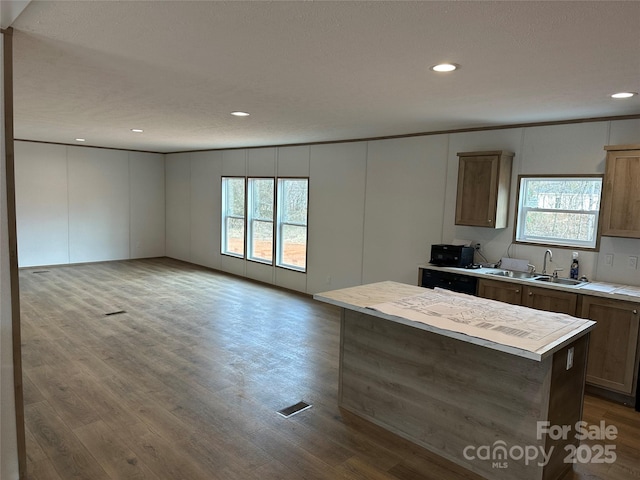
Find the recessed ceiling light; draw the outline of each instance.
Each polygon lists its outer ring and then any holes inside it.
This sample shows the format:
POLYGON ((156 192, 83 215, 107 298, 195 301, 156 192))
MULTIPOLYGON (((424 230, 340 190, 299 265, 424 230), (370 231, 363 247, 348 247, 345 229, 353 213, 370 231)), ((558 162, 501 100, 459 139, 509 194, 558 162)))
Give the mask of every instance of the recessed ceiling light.
POLYGON ((435 65, 429 68, 433 71, 442 73, 443 72, 450 72, 459 69, 460 67, 459 65, 450 63, 445 63, 441 64, 435 65))
POLYGON ((612 98, 621 99, 633 97, 633 96, 638 95, 636 92, 620 92, 611 95, 612 98))
POLYGON ((144 130, 142 129, 138 129, 135 128, 131 129, 132 132, 137 133, 143 133, 144 130))
POLYGON ((78 142, 84 142, 87 140, 83 138, 76 138, 75 140, 78 142))
POLYGON ((245 117, 250 115, 249 113, 241 111, 233 111, 235 112, 231 112, 231 116, 232 115, 240 117, 245 117))

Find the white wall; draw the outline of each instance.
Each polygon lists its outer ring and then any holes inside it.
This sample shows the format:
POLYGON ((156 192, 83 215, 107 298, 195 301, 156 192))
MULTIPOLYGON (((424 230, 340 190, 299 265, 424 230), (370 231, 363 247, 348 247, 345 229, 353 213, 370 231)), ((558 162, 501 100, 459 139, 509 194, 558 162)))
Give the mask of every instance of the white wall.
POLYGON ((417 280, 417 264, 427 260, 428 245, 441 242, 445 190, 447 143, 447 136, 426 136, 369 142, 367 170, 363 264, 363 284, 385 280, 393 280, 415 284, 417 280))
MULTIPOLYGON (((20 266, 58 264, 165 255, 268 283, 310 293, 385 279, 416 283, 418 264, 426 262, 431 244, 463 239, 481 242, 487 260, 498 261, 511 245, 518 173, 604 173, 604 145, 640 142, 640 119, 462 133, 361 142, 275 148, 245 149, 164 155, 16 142, 18 235, 20 266), (220 254, 220 180, 221 176, 310 176, 308 273, 304 274, 220 254), (508 229, 496 229, 454 226, 458 160, 457 152, 499 149, 515 151, 508 229)), ((639 271, 626 268, 627 256, 640 254, 640 240, 602 237, 602 253, 614 253, 614 266, 605 266, 599 253, 580 252, 581 272, 590 278, 640 286, 639 271)), ((512 245, 510 255, 528 260, 540 269, 544 248, 512 245)), ((569 269, 571 250, 553 248, 556 267, 569 269)))
POLYGON ((190 262, 190 191, 191 175, 190 154, 183 154, 167 155, 165 161, 166 192, 165 197, 166 227, 166 256, 190 262))
POLYGON ((129 228, 130 258, 144 258, 165 256, 165 181, 164 156, 150 153, 134 152, 129 152, 129 171, 130 223, 129 228))
POLYGON ((165 186, 164 155, 103 149, 22 142, 16 142, 16 204, 19 262, 20 267, 90 262, 159 256, 165 255, 164 238, 165 210, 164 206, 165 186))
POLYGON ((374 142, 363 142, 276 148, 245 149, 203 153, 197 161, 189 154, 167 155, 167 255, 283 287, 310 293, 385 279, 414 283, 417 279, 417 265, 425 261, 429 244, 440 241, 445 189, 447 137, 433 136, 374 142), (224 176, 308 176, 310 180, 308 247, 307 274, 217 254, 220 250, 220 178, 224 176), (217 252, 207 258, 197 257, 193 245, 199 245, 201 252, 217 252), (198 174, 192 173, 197 164, 198 174))
POLYGON ((191 187, 190 192, 190 257, 192 262, 209 267, 219 269, 221 258, 219 244, 221 225, 221 212, 219 207, 221 195, 222 152, 217 151, 213 152, 202 152, 190 154, 191 187))
MULTIPOLYGON (((393 280, 410 283, 417 282, 417 265, 427 261, 431 244, 463 239, 481 242, 487 260, 494 262, 507 255, 527 259, 540 269, 545 248, 512 245, 517 181, 518 175, 535 173, 582 174, 604 173, 605 145, 640 143, 640 119, 498 130, 362 142, 277 148, 243 149, 167 156, 167 255, 257 280, 311 293, 381 280, 393 280), (227 256, 220 256, 220 178, 224 176, 310 176, 308 251, 307 275, 227 256), (508 227, 504 229, 454 226, 458 162, 457 151, 508 150, 515 152, 508 227)), ((614 253, 614 267, 605 267, 598 253, 580 252, 581 273, 591 278, 640 286, 639 271, 625 268, 627 255, 640 255, 640 240, 602 237, 602 252, 614 253)), ((569 270, 571 250, 553 248, 555 267, 569 270)))
POLYGON ((66 146, 16 142, 16 180, 17 198, 16 211, 18 226, 19 259, 21 266, 62 264, 69 263, 69 223, 67 151, 66 146))
MULTIPOLYGON (((449 166, 448 170, 445 219, 443 227, 443 240, 448 243, 458 238, 482 243, 484 255, 493 263, 506 255, 512 241, 518 174, 603 174, 605 169, 605 145, 614 145, 640 143, 640 120, 625 120, 535 127, 455 134, 450 135, 449 166), (515 152, 513 167, 508 228, 503 229, 489 229, 454 225, 458 165, 457 152, 486 150, 501 149, 515 152)), ((640 240, 608 237, 601 237, 600 253, 579 251, 580 272, 590 279, 634 285, 640 285, 640 271, 626 268, 626 260, 629 255, 640 255, 640 240), (605 266, 603 261, 605 253, 614 253, 614 266, 605 266)), ((512 245, 509 250, 512 257, 527 259, 541 271, 544 252, 547 248, 519 245, 512 245)), ((572 249, 550 248, 553 252, 554 268, 564 268, 562 275, 568 276, 572 249)))
POLYGON ((320 145, 311 148, 310 169, 308 242, 309 240, 307 289, 311 292, 317 292, 357 285, 362 282, 365 198, 367 163, 367 142, 320 145))
MULTIPOLYGON (((597 261, 595 269, 595 275, 598 280, 623 284, 640 285, 640 270, 631 269, 627 267, 627 260, 630 255, 640 256, 640 240, 614 237, 601 237, 600 253, 597 257, 597 261), (606 254, 613 254, 613 265, 605 266, 604 259, 606 254)), ((607 145, 617 145, 640 144, 640 119, 611 122, 608 134, 607 145)), ((604 173, 604 162, 600 170, 604 173)))
POLYGON ((226 176, 309 176, 309 147, 285 147, 170 154, 166 156, 166 220, 167 256, 213 268, 237 275, 299 291, 306 291, 307 274, 283 269, 221 254, 220 236, 221 232, 221 177, 226 176))

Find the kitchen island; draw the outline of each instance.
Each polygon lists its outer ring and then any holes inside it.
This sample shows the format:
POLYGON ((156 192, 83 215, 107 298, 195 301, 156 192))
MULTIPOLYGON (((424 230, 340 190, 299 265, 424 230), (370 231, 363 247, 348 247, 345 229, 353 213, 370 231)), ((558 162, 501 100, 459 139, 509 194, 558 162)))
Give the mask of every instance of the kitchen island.
POLYGON ((314 299, 342 307, 339 380, 339 400, 340 406, 489 479, 558 479, 572 466, 565 462, 567 445, 577 445, 575 426, 581 419, 589 332, 596 322, 548 312, 544 312, 446 291, 432 290, 394 282, 382 282, 316 294, 314 299), (546 426, 569 428, 568 435, 546 435, 546 426))

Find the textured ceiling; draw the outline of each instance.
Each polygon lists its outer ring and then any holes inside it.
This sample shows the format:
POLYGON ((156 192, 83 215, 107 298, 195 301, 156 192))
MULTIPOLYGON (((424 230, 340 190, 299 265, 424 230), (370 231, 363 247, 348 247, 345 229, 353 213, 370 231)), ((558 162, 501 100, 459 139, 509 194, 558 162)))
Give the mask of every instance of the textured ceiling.
POLYGON ((640 91, 640 2, 591 1, 495 2, 316 1, 312 2, 116 1, 47 1, 30 3, 14 23, 15 137, 23 139, 73 144, 76 137, 86 138, 86 145, 166 152, 189 150, 329 141, 510 124, 640 114, 640 97, 616 101, 608 96, 619 91, 640 91), (457 73, 435 74, 429 67, 446 60, 463 66, 457 73), (229 114, 238 109, 252 114, 242 119, 229 114), (130 128, 143 128, 143 134, 132 134, 130 128))

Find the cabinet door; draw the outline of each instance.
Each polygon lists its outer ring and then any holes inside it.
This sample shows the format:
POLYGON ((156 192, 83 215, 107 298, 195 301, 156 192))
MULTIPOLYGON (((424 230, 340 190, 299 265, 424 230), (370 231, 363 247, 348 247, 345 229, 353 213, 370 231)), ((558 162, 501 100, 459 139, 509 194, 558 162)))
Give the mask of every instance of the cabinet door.
POLYGON ((478 296, 517 305, 521 305, 522 287, 518 284, 492 280, 480 279, 478 283, 478 296))
POLYGON ((508 220, 508 208, 511 178, 511 168, 513 153, 501 151, 493 151, 489 152, 458 152, 459 162, 455 224, 496 228, 506 228, 508 220))
POLYGON ((609 150, 607 155, 602 204, 602 223, 601 234, 607 236, 640 238, 640 148, 635 150, 609 150))
POLYGON ((466 157, 460 157, 459 163, 456 210, 456 224, 489 227, 493 227, 495 219, 496 187, 498 168, 498 156, 493 154, 488 156, 466 157))
POLYGON ((537 287, 532 287, 526 286, 523 291, 522 304, 528 307, 540 310, 555 312, 560 313, 565 313, 574 316, 576 316, 577 294, 573 293, 537 287))
POLYGON ((630 395, 633 388, 635 369, 637 365, 636 355, 638 343, 639 318, 638 311, 639 305, 635 303, 596 297, 584 296, 582 300, 581 317, 597 321, 597 326, 591 331, 587 369, 587 382, 630 395))

